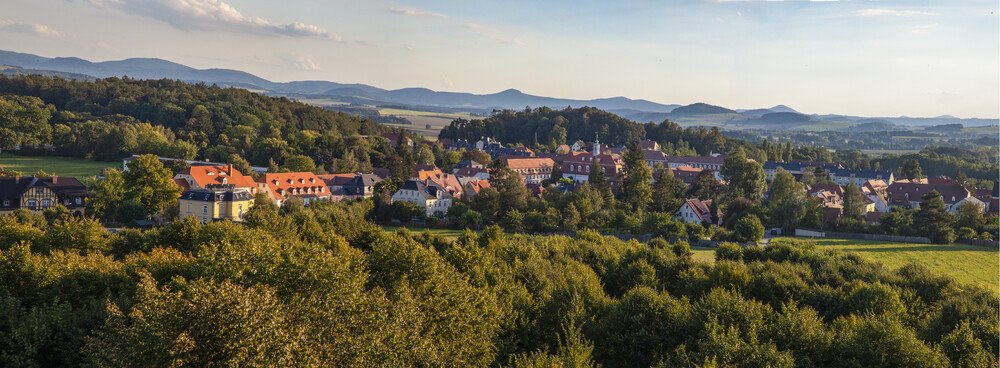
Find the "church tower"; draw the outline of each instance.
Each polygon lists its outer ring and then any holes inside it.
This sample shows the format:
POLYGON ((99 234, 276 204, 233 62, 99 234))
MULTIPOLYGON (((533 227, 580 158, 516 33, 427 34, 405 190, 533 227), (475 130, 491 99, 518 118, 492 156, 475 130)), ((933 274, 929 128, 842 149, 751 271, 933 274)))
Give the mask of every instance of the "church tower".
POLYGON ((595 133, 595 138, 594 147, 592 151, 593 156, 595 157, 600 155, 600 150, 599 133, 595 133))

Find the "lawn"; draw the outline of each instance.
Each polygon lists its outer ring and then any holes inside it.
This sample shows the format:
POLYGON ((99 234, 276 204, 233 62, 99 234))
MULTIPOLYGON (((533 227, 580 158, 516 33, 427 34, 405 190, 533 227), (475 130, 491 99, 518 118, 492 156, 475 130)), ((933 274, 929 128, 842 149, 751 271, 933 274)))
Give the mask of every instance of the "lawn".
POLYGON ((40 156, 19 156, 8 154, 0 154, 0 167, 10 170, 14 170, 26 175, 31 175, 40 170, 50 174, 54 174, 62 176, 81 178, 98 175, 104 168, 121 166, 121 162, 113 162, 93 161, 76 158, 64 157, 40 156))
POLYGON ((394 232, 402 228, 406 228, 413 233, 420 233, 426 230, 431 232, 433 234, 441 236, 449 240, 454 240, 458 238, 465 230, 443 229, 435 229, 415 227, 400 226, 386 225, 381 225, 384 232, 394 232))
POLYGON ((997 249, 958 244, 948 245, 904 243, 899 243, 840 239, 817 239, 816 244, 823 249, 835 249, 856 253, 869 260, 879 262, 892 269, 897 269, 906 264, 912 262, 923 264, 935 272, 951 276, 963 284, 976 284, 995 291, 1000 287, 1000 253, 997 249))
POLYGON ((696 261, 711 263, 715 261, 715 248, 706 247, 702 247, 692 246, 692 259, 696 261))

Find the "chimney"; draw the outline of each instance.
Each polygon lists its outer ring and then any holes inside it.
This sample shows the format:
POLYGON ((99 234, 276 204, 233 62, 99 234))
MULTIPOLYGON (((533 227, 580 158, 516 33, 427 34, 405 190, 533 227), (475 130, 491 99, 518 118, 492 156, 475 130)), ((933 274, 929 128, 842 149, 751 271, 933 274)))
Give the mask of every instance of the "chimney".
POLYGON ((58 176, 57 175, 53 175, 52 174, 51 179, 52 184, 57 184, 58 180, 58 176))
POLYGON ((233 174, 233 166, 231 163, 227 165, 227 175, 232 176, 233 174))

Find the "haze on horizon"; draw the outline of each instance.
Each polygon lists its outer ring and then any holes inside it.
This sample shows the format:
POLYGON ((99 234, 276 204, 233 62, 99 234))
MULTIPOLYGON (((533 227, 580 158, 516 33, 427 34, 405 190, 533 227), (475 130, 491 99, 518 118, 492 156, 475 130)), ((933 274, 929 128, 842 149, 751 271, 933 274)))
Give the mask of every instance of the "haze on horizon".
POLYGON ((761 108, 783 103, 806 113, 833 113, 866 116, 940 116, 996 118, 1000 115, 1000 19, 997 1, 937 2, 818 2, 684 1, 668 4, 633 1, 612 2, 432 1, 213 0, 8 0, 0 17, 0 49, 49 56, 74 56, 96 61, 152 56, 199 68, 225 68, 246 71, 274 81, 327 80, 342 83, 363 83, 385 88, 423 87, 445 91, 491 93, 513 88, 535 95, 579 99, 619 96, 682 104, 702 102, 733 108, 761 108))

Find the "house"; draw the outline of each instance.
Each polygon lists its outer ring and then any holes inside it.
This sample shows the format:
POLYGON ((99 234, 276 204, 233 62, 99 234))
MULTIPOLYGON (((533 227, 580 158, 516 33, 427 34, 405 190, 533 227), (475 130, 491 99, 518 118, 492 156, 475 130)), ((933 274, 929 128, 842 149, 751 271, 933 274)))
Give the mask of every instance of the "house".
POLYGON ((5 214, 20 209, 26 209, 35 212, 41 212, 48 208, 61 204, 67 208, 73 215, 82 216, 85 212, 86 202, 89 195, 86 187, 77 178, 56 176, 46 177, 24 176, 9 176, 0 178, 0 214, 5 214))
POLYGON ((689 166, 680 166, 671 169, 675 177, 683 181, 687 185, 691 185, 704 170, 705 169, 696 168, 689 166))
POLYGON ((558 154, 565 154, 569 153, 573 150, 572 149, 569 145, 564 144, 560 144, 556 149, 555 152, 558 154))
POLYGON ((484 168, 475 168, 468 167, 464 168, 456 169, 453 172, 454 175, 463 178, 474 178, 486 180, 490 179, 490 175, 488 170, 484 168))
POLYGON ((673 156, 667 155, 661 151, 656 151, 644 150, 643 152, 648 165, 653 166, 660 164, 672 169, 684 166, 706 170, 712 170, 715 174, 717 180, 721 180, 720 170, 725 159, 725 155, 684 157, 685 156, 673 156))
POLYGON ((591 169, 595 165, 600 165, 609 181, 612 185, 616 185, 623 171, 623 163, 620 157, 616 154, 605 154, 596 156, 588 155, 577 155, 574 157, 564 159, 561 164, 561 170, 563 177, 571 180, 576 183, 584 183, 588 182, 591 169))
POLYGON ((206 188, 210 185, 224 185, 231 184, 238 188, 247 188, 253 196, 257 194, 257 185, 253 178, 242 173, 231 165, 196 165, 191 166, 175 175, 173 179, 178 179, 183 181, 187 184, 180 187, 187 189, 195 189, 206 188))
POLYGON ((646 140, 641 141, 639 144, 640 148, 644 151, 661 151, 661 147, 659 143, 655 141, 646 139, 646 140))
POLYGON ((473 160, 467 159, 465 160, 459 161, 454 167, 458 169, 463 168, 475 168, 482 169, 486 167, 482 164, 473 160))
POLYGON ((292 172, 288 173, 269 173, 262 175, 258 184, 258 190, 267 194, 270 199, 280 206, 288 199, 294 197, 301 198, 306 206, 317 201, 332 199, 331 194, 325 182, 314 174, 310 172, 292 172))
POLYGON ((806 195, 810 197, 818 198, 823 207, 838 207, 842 206, 844 194, 843 189, 841 186, 831 183, 824 184, 816 184, 806 187, 806 195))
POLYGON ((891 171, 884 171, 868 170, 835 168, 828 169, 831 180, 839 185, 844 186, 850 184, 861 186, 867 181, 872 180, 881 180, 888 184, 892 184, 895 178, 891 171))
POLYGON ((373 196, 375 185, 384 180, 382 177, 374 174, 359 174, 361 173, 355 175, 353 179, 346 183, 342 188, 346 191, 348 195, 363 198, 369 198, 373 196))
MULTIPOLYGON (((696 198, 692 198, 685 201, 675 215, 673 219, 695 224, 708 223, 713 223, 711 211, 712 200, 707 200, 703 201, 696 198)), ((721 212, 716 212, 716 218, 721 220, 721 212)))
POLYGON ((514 157, 502 158, 507 167, 519 175, 526 184, 538 184, 550 178, 555 164, 554 160, 550 158, 536 158, 514 157))
POLYGON ((987 205, 982 201, 971 194, 971 192, 958 182, 945 177, 930 178, 909 180, 905 179, 893 182, 888 186, 887 191, 890 206, 899 206, 907 208, 919 208, 923 196, 933 191, 937 191, 942 197, 948 211, 953 212, 957 211, 958 207, 965 203, 973 203, 985 209, 987 205))
POLYGON ((577 140, 570 146, 571 150, 571 152, 575 152, 584 150, 587 146, 585 142, 581 140, 577 140))
POLYGON ((403 136, 400 132, 395 132, 392 131, 388 132, 384 132, 380 135, 390 142, 394 146, 398 146, 402 139, 402 143, 407 146, 412 148, 414 144, 413 140, 408 137, 403 136))
POLYGON ((427 186, 437 188, 437 190, 445 192, 455 199, 460 199, 463 195, 464 188, 457 176, 440 172, 421 172, 425 174, 419 176, 418 179, 427 185, 427 186))
MULTIPOLYGON (((158 156, 158 160, 165 163, 170 162, 182 162, 190 166, 208 165, 209 166, 225 166, 228 164, 203 161, 182 159, 158 156)), ((140 157, 142 155, 135 154, 122 160, 122 171, 129 171, 129 164, 140 157)), ((267 167, 251 166, 251 170, 257 173, 265 173, 269 170, 267 167)))
POLYGON ((419 180, 412 179, 405 182, 403 186, 393 194, 392 199, 393 203, 401 201, 413 203, 424 209, 427 216, 432 216, 436 213, 444 214, 451 206, 453 199, 448 193, 441 190, 434 186, 429 186, 419 180))
POLYGON ((254 205, 254 196, 248 188, 237 186, 233 184, 210 184, 203 188, 193 188, 183 192, 179 200, 179 217, 193 217, 203 223, 222 220, 243 221, 243 216, 254 205))
POLYGON ((484 189, 492 187, 489 181, 480 179, 472 178, 459 178, 460 182, 462 182, 464 195, 468 198, 472 198, 484 189))
POLYGON ((771 161, 767 161, 762 164, 766 176, 766 180, 771 181, 779 168, 783 169, 793 175, 796 179, 800 179, 802 175, 806 170, 820 168, 828 172, 834 169, 842 169, 841 165, 833 163, 814 162, 802 161, 781 162, 771 161))
POLYGON ((887 212, 891 209, 888 203, 888 195, 887 191, 888 185, 882 180, 869 180, 862 184, 862 192, 873 204, 875 212, 887 212))

